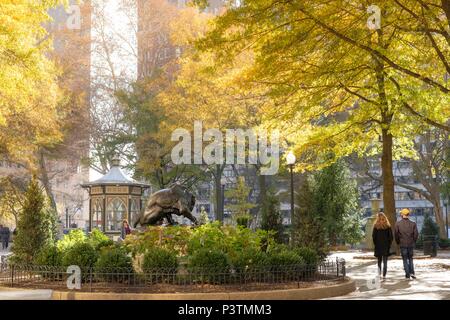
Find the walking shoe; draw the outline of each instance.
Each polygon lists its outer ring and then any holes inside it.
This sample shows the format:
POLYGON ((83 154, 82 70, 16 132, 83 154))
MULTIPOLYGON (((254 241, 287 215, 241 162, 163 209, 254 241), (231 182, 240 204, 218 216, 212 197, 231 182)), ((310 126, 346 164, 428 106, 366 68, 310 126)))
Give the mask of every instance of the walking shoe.
POLYGON ((413 274, 411 274, 411 278, 416 279, 416 276, 413 274))
POLYGON ((410 279, 410 275, 405 275, 405 277, 406 279, 410 279))

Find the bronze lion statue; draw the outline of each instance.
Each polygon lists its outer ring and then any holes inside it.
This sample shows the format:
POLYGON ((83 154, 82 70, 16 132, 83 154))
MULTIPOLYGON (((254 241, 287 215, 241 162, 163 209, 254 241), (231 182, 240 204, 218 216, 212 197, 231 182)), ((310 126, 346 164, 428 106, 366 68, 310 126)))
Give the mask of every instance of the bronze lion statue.
POLYGON ((150 225, 156 225, 165 218, 169 224, 173 225, 174 223, 172 218, 172 214, 186 217, 196 225, 198 224, 197 219, 191 214, 196 201, 195 196, 184 187, 180 185, 174 185, 169 188, 160 190, 150 196, 143 211, 133 224, 135 229, 139 225, 143 226, 150 225))

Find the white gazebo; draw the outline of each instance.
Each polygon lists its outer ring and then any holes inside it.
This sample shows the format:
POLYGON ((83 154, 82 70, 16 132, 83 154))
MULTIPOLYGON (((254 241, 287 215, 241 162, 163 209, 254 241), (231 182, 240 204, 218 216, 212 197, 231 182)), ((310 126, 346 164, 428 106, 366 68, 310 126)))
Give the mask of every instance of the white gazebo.
POLYGON ((131 223, 136 219, 143 207, 143 198, 144 190, 150 187, 150 185, 136 181, 126 176, 120 168, 120 159, 113 159, 110 171, 101 178, 91 182, 80 185, 87 190, 89 194, 89 231, 96 228, 111 236, 120 234, 122 222, 125 218, 131 223))

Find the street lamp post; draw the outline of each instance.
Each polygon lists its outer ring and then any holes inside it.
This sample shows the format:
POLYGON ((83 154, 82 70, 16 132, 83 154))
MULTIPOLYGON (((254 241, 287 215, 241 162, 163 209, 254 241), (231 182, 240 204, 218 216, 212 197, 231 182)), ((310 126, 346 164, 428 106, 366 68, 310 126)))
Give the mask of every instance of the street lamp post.
POLYGON ((296 161, 296 158, 294 154, 293 154, 291 150, 286 157, 287 165, 288 165, 290 169, 290 173, 291 195, 291 216, 290 218, 292 224, 292 220, 294 213, 294 185, 293 168, 296 161))
POLYGON ((221 210, 220 208, 221 216, 221 222, 223 223, 225 219, 225 214, 224 216, 225 210, 225 193, 226 179, 222 177, 221 180, 221 204, 220 202, 221 210))
POLYGON ((446 220, 446 225, 447 239, 449 236, 449 232, 448 217, 448 200, 445 200, 444 203, 445 208, 446 220))
POLYGON ((69 210, 66 206, 65 210, 66 212, 65 211, 66 217, 66 228, 69 229, 70 227, 70 219, 69 214, 69 210))

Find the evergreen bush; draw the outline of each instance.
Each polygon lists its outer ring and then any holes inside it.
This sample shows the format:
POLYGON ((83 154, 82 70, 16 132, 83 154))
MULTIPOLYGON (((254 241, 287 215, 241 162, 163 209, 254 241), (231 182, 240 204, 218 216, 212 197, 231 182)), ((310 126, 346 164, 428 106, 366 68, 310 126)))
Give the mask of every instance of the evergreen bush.
POLYGON ((13 256, 12 261, 16 263, 29 264, 33 262, 37 255, 46 245, 51 244, 53 240, 52 229, 48 222, 49 217, 45 207, 45 199, 36 177, 33 177, 28 186, 25 197, 25 202, 17 224, 17 234, 14 239, 14 245, 12 248, 13 256))
POLYGON ((79 266, 82 270, 86 270, 93 267, 97 261, 98 257, 98 253, 91 244, 85 242, 83 243, 78 243, 67 249, 64 253, 62 261, 63 266, 67 267, 73 265, 79 266))
POLYGON ((144 256, 143 262, 142 269, 146 275, 148 281, 153 282, 158 282, 169 281, 174 278, 177 274, 179 265, 178 260, 176 253, 163 248, 153 247, 146 252, 144 256))
POLYGON ((124 248, 118 247, 113 247, 111 248, 104 248, 99 255, 99 256, 94 268, 96 274, 99 279, 105 281, 115 281, 117 282, 128 281, 130 276, 134 273, 131 257, 127 253, 124 248))
POLYGON ((195 278, 203 282, 216 283, 223 283, 228 281, 230 276, 231 266, 228 257, 223 251, 215 250, 201 249, 188 257, 188 269, 191 274, 195 278))

